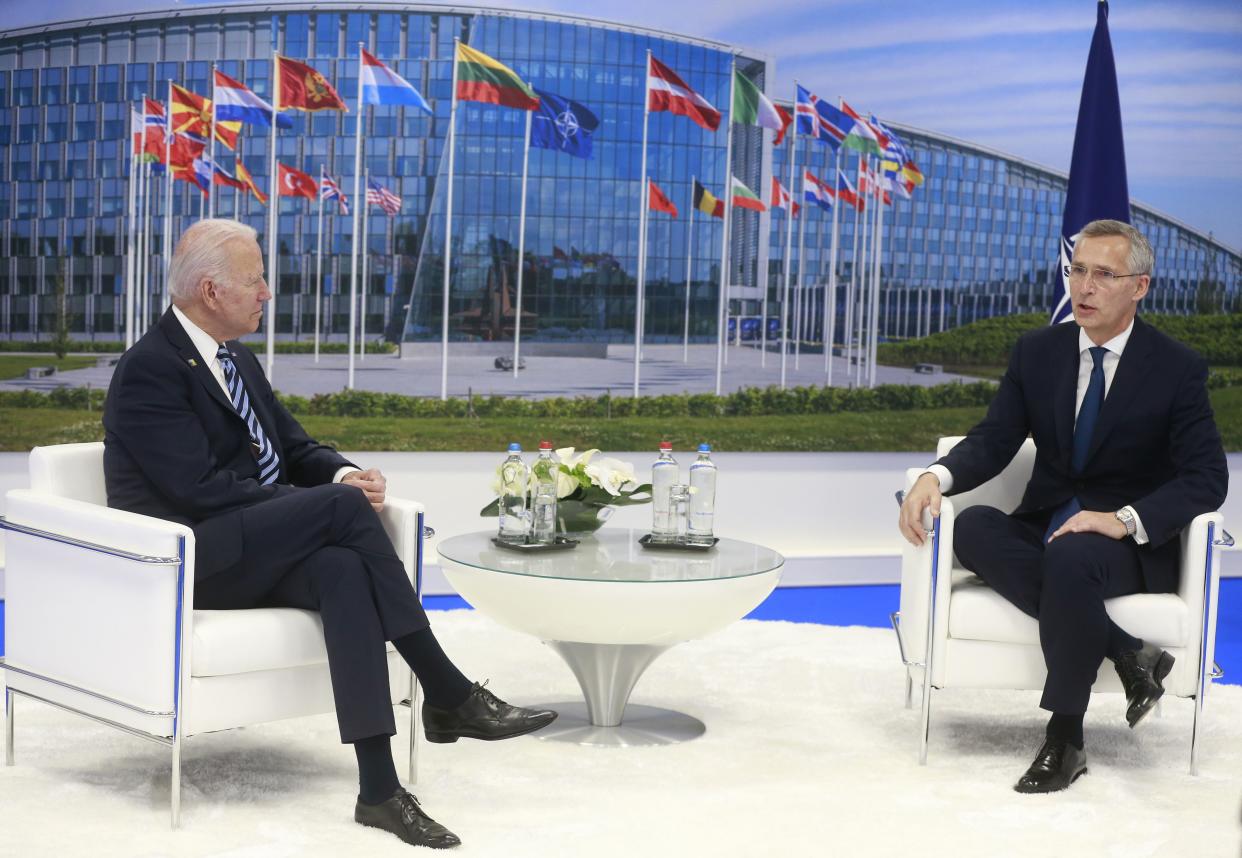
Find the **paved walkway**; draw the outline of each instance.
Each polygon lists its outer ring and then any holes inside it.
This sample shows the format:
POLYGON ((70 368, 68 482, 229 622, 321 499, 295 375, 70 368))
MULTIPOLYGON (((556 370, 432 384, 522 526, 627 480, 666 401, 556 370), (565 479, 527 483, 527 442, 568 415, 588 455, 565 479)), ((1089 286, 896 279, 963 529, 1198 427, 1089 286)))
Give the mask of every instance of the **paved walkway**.
MULTIPOLYGON (((597 396, 609 391, 616 396, 628 396, 633 389, 633 346, 610 346, 607 358, 525 356, 526 367, 515 380, 512 372, 494 369, 495 357, 512 355, 511 346, 497 344, 495 354, 455 356, 450 346, 448 386, 449 396, 494 395, 542 398, 561 396, 597 396)), ((683 362, 681 345, 657 345, 645 347, 640 372, 640 395, 715 392, 715 346, 708 345, 690 346, 688 362, 683 362)), ((425 354, 400 359, 394 355, 369 355, 355 361, 355 389, 439 397, 441 373, 440 355, 425 354)), ((273 386, 282 393, 306 396, 343 390, 347 382, 347 355, 322 355, 317 364, 311 355, 275 355, 273 386)), ((765 367, 758 350, 748 347, 730 347, 722 379, 722 392, 732 392, 742 388, 780 385, 780 354, 768 353, 765 367)), ((47 390, 64 386, 106 388, 111 380, 112 367, 72 370, 39 380, 12 379, 0 382, 0 390, 47 390)), ((826 377, 822 353, 787 358, 786 386, 824 385, 826 377)), ((926 376, 907 369, 878 366, 876 383, 930 385, 971 378, 941 373, 926 376)), ((833 386, 851 386, 854 376, 844 357, 833 357, 833 386)))

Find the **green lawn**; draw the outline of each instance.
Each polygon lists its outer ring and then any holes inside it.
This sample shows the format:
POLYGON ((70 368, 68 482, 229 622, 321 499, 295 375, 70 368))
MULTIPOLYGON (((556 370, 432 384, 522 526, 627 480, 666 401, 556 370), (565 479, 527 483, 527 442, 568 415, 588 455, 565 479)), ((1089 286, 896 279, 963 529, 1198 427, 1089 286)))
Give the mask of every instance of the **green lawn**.
POLYGON ((54 366, 60 371, 72 370, 96 366, 96 356, 69 356, 65 358, 56 358, 54 354, 40 355, 10 355, 0 354, 0 379, 7 379, 24 377, 26 370, 31 367, 38 366, 54 366))
MULTIPOLYGON (((304 416, 302 423, 312 435, 341 449, 355 451, 499 451, 515 439, 531 449, 541 438, 550 438, 554 444, 616 451, 654 449, 665 437, 680 449, 691 449, 704 440, 720 451, 930 451, 939 436, 961 434, 983 416, 983 407, 932 410, 717 418, 641 418, 544 420, 532 418, 469 419, 304 416)), ((98 412, 66 410, 0 408, 0 451, 27 451, 34 445, 96 440, 102 437, 98 412)), ((1211 398, 1227 451, 1242 451, 1242 386, 1212 391, 1211 398)))

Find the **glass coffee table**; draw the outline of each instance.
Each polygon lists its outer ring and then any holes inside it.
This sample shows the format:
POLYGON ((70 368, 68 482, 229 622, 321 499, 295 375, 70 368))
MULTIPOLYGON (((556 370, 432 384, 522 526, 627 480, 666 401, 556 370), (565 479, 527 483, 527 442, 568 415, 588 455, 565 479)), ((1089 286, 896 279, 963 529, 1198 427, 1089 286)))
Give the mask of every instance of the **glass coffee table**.
POLYGON ((649 706, 627 705, 631 692, 647 667, 662 653, 679 642, 704 637, 738 620, 762 602, 778 583, 784 559, 778 552, 752 543, 724 538, 708 551, 644 549, 637 541, 645 531, 607 527, 583 538, 575 549, 528 554, 499 548, 492 543, 493 531, 478 532, 446 539, 438 547, 447 579, 467 602, 504 626, 542 639, 566 661, 579 683, 586 702, 545 704, 561 713, 556 722, 535 734, 538 738, 596 745, 660 745, 689 740, 704 733, 705 724, 690 715, 649 706))

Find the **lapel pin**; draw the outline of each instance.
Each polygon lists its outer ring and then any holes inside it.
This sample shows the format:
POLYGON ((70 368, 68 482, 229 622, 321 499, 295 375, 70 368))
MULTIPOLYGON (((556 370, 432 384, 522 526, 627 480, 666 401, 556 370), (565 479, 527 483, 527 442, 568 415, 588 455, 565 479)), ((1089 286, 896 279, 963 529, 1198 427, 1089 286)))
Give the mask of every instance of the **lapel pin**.
POLYGON ((191 358, 187 360, 189 361, 188 362, 191 367, 195 367, 197 366, 197 362, 195 359, 191 358))

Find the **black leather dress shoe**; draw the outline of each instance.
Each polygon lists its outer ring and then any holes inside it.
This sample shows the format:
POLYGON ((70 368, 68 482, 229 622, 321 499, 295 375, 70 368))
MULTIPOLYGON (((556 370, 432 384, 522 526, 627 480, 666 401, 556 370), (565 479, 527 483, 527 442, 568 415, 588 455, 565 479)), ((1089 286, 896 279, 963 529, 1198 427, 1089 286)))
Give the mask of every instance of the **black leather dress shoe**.
POLYGON ((1060 739, 1047 738, 1029 768, 1014 786, 1015 791, 1028 794, 1056 792, 1066 789, 1080 776, 1087 773, 1086 752, 1060 739))
POLYGON ((1175 660, 1173 656, 1153 644, 1145 644, 1140 650, 1123 653, 1116 660, 1115 667, 1125 690, 1128 703, 1125 718, 1132 729, 1147 715, 1164 693, 1163 680, 1171 670, 1175 660))
POLYGON ((365 826, 379 828, 394 834, 407 843, 437 849, 451 848, 460 845, 460 839, 446 828, 429 817, 423 810, 414 796, 401 787, 391 797, 380 805, 371 805, 358 801, 355 810, 355 821, 365 826))
POLYGON ((493 741, 523 735, 540 729, 556 719, 557 713, 553 711, 528 709, 512 706, 500 699, 481 684, 475 683, 467 700, 454 710, 442 709, 423 703, 422 715, 427 741, 434 743, 452 743, 463 737, 493 741))

